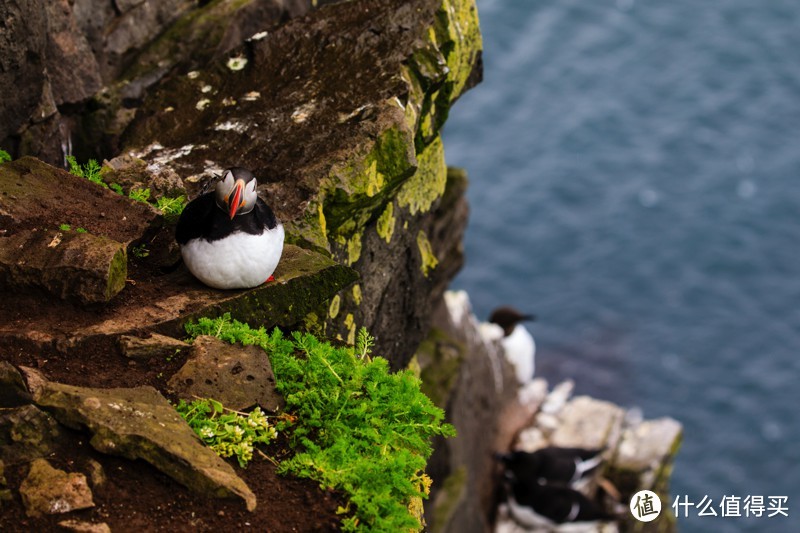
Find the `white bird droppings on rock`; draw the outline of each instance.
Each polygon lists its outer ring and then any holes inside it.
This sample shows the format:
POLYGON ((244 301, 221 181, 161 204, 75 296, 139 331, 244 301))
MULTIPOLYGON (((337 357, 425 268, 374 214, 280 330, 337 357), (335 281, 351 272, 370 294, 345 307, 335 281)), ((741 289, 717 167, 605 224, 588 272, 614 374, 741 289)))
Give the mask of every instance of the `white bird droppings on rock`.
POLYGON ((226 121, 215 125, 214 128, 217 131, 234 131, 238 133, 242 133, 248 129, 246 125, 239 122, 226 121))

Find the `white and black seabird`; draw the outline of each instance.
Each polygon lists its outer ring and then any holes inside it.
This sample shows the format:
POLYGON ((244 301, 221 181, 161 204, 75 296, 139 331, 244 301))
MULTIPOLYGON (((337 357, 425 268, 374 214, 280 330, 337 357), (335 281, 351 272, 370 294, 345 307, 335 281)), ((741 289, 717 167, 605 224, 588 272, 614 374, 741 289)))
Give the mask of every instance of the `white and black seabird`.
POLYGON ((569 527, 570 531, 584 530, 589 531, 597 531, 598 522, 614 520, 615 516, 607 512, 580 492, 571 488, 552 484, 543 484, 537 477, 530 477, 524 469, 519 469, 509 465, 503 457, 501 457, 505 466, 505 475, 508 505, 511 515, 518 524, 530 529, 560 530, 569 527))
POLYGON ((255 287, 269 280, 281 257, 284 240, 284 228, 268 205, 259 198, 256 190, 257 182, 254 175, 244 168, 236 167, 226 170, 214 191, 203 194, 189 203, 182 212, 176 228, 176 239, 180 246, 183 259, 191 273, 206 285, 220 289, 238 289, 255 287))
POLYGON ((516 451, 506 454, 498 454, 497 458, 503 462, 507 473, 510 472, 515 478, 534 480, 541 484, 545 484, 572 488, 578 490, 584 487, 596 472, 603 461, 602 453, 604 449, 595 449, 556 447, 550 446, 532 452, 516 451))
POLYGON ((581 493, 569 488, 550 485, 541 485, 534 482, 529 484, 511 484, 508 499, 508 504, 511 515, 517 523, 527 528, 534 529, 544 529, 550 531, 566 530, 569 525, 569 531, 598 531, 599 522, 611 521, 617 518, 613 515, 608 513, 581 493))
POLYGON ((503 329, 504 335, 501 341, 507 360, 511 363, 515 370, 516 377, 520 385, 525 385, 533 379, 535 368, 535 356, 536 348, 534 340, 529 331, 521 323, 525 321, 532 321, 536 319, 535 315, 522 313, 511 307, 505 306, 494 310, 488 320, 503 329))

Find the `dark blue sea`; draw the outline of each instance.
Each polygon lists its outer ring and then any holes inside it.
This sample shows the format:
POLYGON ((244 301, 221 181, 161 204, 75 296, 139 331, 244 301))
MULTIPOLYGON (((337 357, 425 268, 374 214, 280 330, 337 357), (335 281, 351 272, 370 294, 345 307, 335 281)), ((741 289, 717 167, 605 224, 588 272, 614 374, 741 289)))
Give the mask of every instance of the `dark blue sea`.
POLYGON ((568 376, 576 381, 576 391, 641 409, 646 419, 670 415, 683 423, 686 433, 672 476, 672 493, 698 503, 707 495, 719 516, 721 498, 756 496, 788 496, 789 518, 700 517, 696 508, 677 522, 683 532, 800 532, 800 119, 800 1, 789 0, 478 0, 484 43, 485 81, 455 104, 444 134, 448 163, 469 170, 471 217, 466 239, 467 264, 454 285, 469 292, 476 312, 482 320, 498 304, 510 304, 539 316, 532 329, 537 341, 537 374, 554 383, 568 376))

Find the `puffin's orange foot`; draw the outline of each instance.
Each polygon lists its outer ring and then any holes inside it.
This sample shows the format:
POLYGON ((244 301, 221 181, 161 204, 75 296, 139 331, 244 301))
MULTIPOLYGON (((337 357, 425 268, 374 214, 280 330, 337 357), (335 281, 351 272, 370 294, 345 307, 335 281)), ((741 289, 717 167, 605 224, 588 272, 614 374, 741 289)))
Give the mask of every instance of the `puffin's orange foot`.
POLYGON ((276 280, 275 279, 273 275, 270 275, 269 277, 264 283, 272 282, 276 280))

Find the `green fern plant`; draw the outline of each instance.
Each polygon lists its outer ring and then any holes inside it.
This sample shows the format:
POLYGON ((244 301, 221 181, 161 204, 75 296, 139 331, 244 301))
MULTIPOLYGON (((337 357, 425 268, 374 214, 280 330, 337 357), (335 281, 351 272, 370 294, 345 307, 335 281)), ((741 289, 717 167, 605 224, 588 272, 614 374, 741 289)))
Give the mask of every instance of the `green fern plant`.
POLYGON ((12 158, 9 153, 2 149, 0 149, 0 163, 2 163, 7 162, 12 160, 12 158))
POLYGON ((254 329, 226 315, 216 319, 201 318, 197 323, 187 324, 186 329, 190 336, 212 335, 227 341, 260 346, 269 355, 276 377, 277 387, 286 400, 286 411, 293 417, 293 423, 282 422, 277 429, 286 432, 297 454, 280 464, 278 471, 316 480, 324 487, 333 487, 347 493, 350 504, 339 512, 346 515, 341 525, 344 531, 409 531, 423 528, 418 514, 419 500, 427 497, 430 480, 423 472, 432 450, 430 441, 436 435, 451 436, 456 432, 451 425, 443 423, 444 413, 421 392, 419 379, 409 371, 391 373, 387 361, 381 357, 369 357, 374 342, 365 329, 360 330, 356 347, 334 346, 307 333, 295 332, 287 339, 278 328, 269 333, 264 328, 254 329))
POLYGON ((138 188, 129 190, 128 196, 130 199, 144 203, 148 203, 150 198, 151 192, 149 188, 138 188))
POLYGON ((70 155, 65 157, 70 168, 69 172, 76 176, 86 179, 107 189, 108 185, 101 179, 101 165, 94 159, 90 159, 86 164, 82 165, 78 163, 75 157, 70 155))
POLYGON ((180 215, 187 204, 186 198, 182 195, 174 198, 160 197, 156 202, 156 206, 162 213, 167 220, 172 221, 176 220, 180 215))

